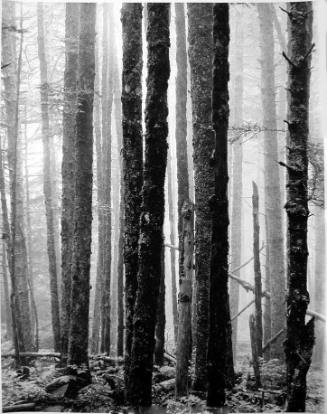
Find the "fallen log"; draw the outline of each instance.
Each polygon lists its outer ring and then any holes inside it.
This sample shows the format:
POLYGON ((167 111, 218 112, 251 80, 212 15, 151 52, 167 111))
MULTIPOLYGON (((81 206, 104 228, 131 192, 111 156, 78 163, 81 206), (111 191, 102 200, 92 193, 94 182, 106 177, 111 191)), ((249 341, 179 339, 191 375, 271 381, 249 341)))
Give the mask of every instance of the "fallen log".
POLYGON ((282 329, 278 332, 270 339, 267 342, 263 347, 262 351, 265 352, 270 345, 278 339, 280 335, 284 332, 285 329, 284 328, 282 329))
POLYGON ((249 308, 255 301, 254 299, 245 306, 235 315, 231 318, 231 322, 232 321, 242 314, 245 310, 249 308))
POLYGON ((166 352, 164 352, 164 358, 168 361, 174 364, 176 364, 176 359, 171 355, 166 352))
MULTIPOLYGON (((54 358, 60 358, 61 354, 56 352, 50 353, 29 352, 28 352, 21 352, 19 353, 20 357, 43 358, 41 357, 54 358)), ((5 353, 0 355, 2 356, 0 357, 6 358, 11 357, 15 358, 15 354, 13 353, 5 353)))
POLYGON ((169 244, 165 243, 167 244, 164 244, 164 248, 165 247, 175 250, 179 250, 179 248, 180 247, 169 244))
POLYGON ((153 385, 153 390, 156 392, 168 392, 174 390, 175 386, 175 378, 172 378, 153 385))
POLYGON ((36 404, 34 403, 24 403, 26 404, 14 405, 10 406, 6 406, 2 407, 2 411, 3 413, 10 412, 15 412, 30 411, 34 411, 36 406, 36 404))

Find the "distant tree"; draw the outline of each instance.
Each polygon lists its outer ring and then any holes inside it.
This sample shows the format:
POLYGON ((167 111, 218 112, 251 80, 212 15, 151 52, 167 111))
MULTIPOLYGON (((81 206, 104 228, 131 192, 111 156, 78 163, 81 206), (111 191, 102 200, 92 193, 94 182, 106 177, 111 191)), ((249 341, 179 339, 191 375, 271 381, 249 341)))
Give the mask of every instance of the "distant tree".
POLYGON ((138 3, 123 3, 121 15, 123 37, 123 61, 122 84, 122 97, 123 161, 124 197, 124 254, 125 276, 125 347, 124 351, 125 357, 125 388, 127 389, 128 383, 133 333, 133 322, 135 298, 137 287, 139 225, 141 210, 141 193, 143 178, 143 149, 142 126, 142 68, 143 64, 142 57, 142 5, 138 3))
POLYGON ((5 113, 7 129, 8 151, 8 158, 11 214, 5 234, 5 239, 7 243, 7 258, 9 266, 12 291, 13 327, 15 343, 15 347, 22 352, 33 350, 33 344, 28 285, 26 240, 23 228, 24 220, 24 207, 23 202, 24 198, 22 174, 22 158, 21 143, 19 139, 19 112, 20 84, 23 44, 23 32, 21 31, 18 54, 16 46, 16 33, 9 28, 16 27, 15 4, 6 1, 3 6, 3 13, 2 20, 5 28, 2 34, 2 57, 4 90, 5 113))
POLYGON ((47 236, 47 248, 49 264, 50 287, 51 307, 52 325, 54 341, 54 347, 55 351, 60 351, 60 327, 59 304, 58 291, 57 268, 56 254, 55 245, 53 196, 53 192, 51 174, 51 169, 50 134, 49 107, 49 87, 47 63, 45 51, 44 26, 43 5, 38 2, 37 9, 38 33, 38 51, 40 67, 41 86, 40 88, 41 110, 42 144, 43 142, 43 186, 46 214, 47 236))
POLYGON ((287 202, 285 206, 288 219, 288 250, 287 254, 288 262, 287 331, 285 345, 285 350, 287 369, 287 412, 304 412, 306 396, 306 376, 311 362, 312 350, 314 342, 314 322, 312 318, 306 325, 305 316, 309 301, 309 294, 307 290, 307 267, 308 249, 307 245, 308 199, 308 112, 310 92, 309 87, 310 83, 312 40, 312 2, 305 2, 299 3, 293 2, 288 5, 288 30, 289 36, 288 55, 284 54, 289 64, 288 75, 289 92, 288 97, 288 117, 287 122, 289 138, 286 163, 288 175, 287 182, 287 202))
POLYGON ((68 364, 83 365, 88 365, 89 308, 91 237, 92 209, 92 187, 93 175, 92 171, 93 155, 93 106, 95 63, 95 33, 96 5, 91 3, 82 3, 80 7, 80 24, 78 66, 78 83, 75 150, 75 195, 74 228, 71 297, 71 316, 68 353, 68 364))
MULTIPOLYGON (((270 302, 271 314, 271 335, 273 336, 281 330, 285 325, 285 315, 286 311, 285 300, 285 290, 286 286, 284 258, 284 247, 282 223, 282 209, 280 191, 280 178, 278 161, 278 155, 276 101, 275 66, 274 51, 274 32, 272 10, 269 4, 257 4, 259 19, 261 38, 261 93, 263 112, 264 165, 265 205, 265 212, 267 219, 267 243, 269 251, 269 262, 267 263, 270 275, 270 284, 271 298, 270 302)), ((282 336, 272 343, 270 349, 270 356, 273 358, 283 358, 282 336)))
POLYGON ((195 376, 194 389, 201 391, 206 390, 207 376, 207 356, 209 292, 210 259, 212 223, 209 200, 214 191, 214 174, 210 159, 214 150, 214 135, 211 118, 212 62, 213 52, 212 29, 212 4, 189 3, 188 8, 188 25, 189 55, 191 71, 191 95, 192 99, 194 179, 195 183, 195 248, 196 310, 195 345, 196 349, 195 362, 195 376))
POLYGON ((161 257, 163 241, 164 199, 164 184, 167 159, 167 140, 168 130, 167 117, 168 113, 167 100, 168 79, 170 74, 169 53, 170 40, 169 35, 169 23, 170 5, 165 3, 147 3, 148 17, 147 34, 148 50, 148 66, 146 112, 145 122, 146 126, 145 145, 144 178, 142 193, 142 201, 140 225, 139 252, 139 263, 137 281, 137 288, 133 324, 133 336, 132 351, 128 385, 128 396, 130 403, 134 406, 150 406, 152 399, 152 379, 155 324, 160 283, 161 265, 161 257))
POLYGON ((217 4, 213 5, 213 41, 214 47, 213 70, 212 113, 212 121, 215 134, 215 148, 212 160, 215 177, 214 191, 210 198, 210 202, 212 213, 212 237, 210 279, 209 324, 208 354, 207 358, 208 380, 207 406, 212 407, 220 407, 224 405, 226 381, 225 382, 227 347, 229 343, 226 337, 231 334, 228 328, 230 314, 229 309, 228 282, 228 228, 229 224, 227 192, 228 188, 228 158, 227 154, 228 142, 229 96, 228 88, 229 74, 229 39, 230 35, 229 22, 229 4, 217 4))
POLYGON ((161 366, 164 364, 164 358, 165 336, 166 319, 165 308, 166 291, 165 286, 165 252, 164 247, 162 247, 161 260, 161 268, 160 283, 158 301, 157 313, 156 317, 155 338, 154 361, 156 365, 161 366))
POLYGON ((187 145, 187 119, 186 115, 187 95, 187 55, 186 42, 185 9, 183 3, 176 3, 175 8, 176 18, 175 22, 176 26, 176 56, 177 66, 176 89, 176 126, 175 130, 176 144, 177 171, 178 191, 178 223, 179 245, 179 298, 178 323, 176 377, 176 396, 187 395, 188 387, 188 373, 192 350, 192 328, 191 324, 192 306, 192 297, 193 267, 194 221, 193 206, 189 198, 189 182, 188 161, 187 156, 188 152, 187 145))
MULTIPOLYGON (((239 136, 237 140, 233 141, 231 145, 232 158, 231 191, 231 249, 230 268, 236 276, 240 277, 240 270, 233 270, 239 268, 241 264, 242 252, 242 218, 243 210, 242 205, 243 183, 243 151, 242 136, 239 136)), ((236 128, 240 128, 243 123, 244 97, 244 20, 241 11, 236 11, 236 16, 237 20, 235 30, 235 43, 237 46, 235 53, 235 79, 232 92, 234 103, 232 110, 231 122, 236 128)), ((232 317, 238 313, 239 307, 239 284, 235 281, 231 279, 230 286, 230 311, 232 317)), ((236 360, 236 351, 238 327, 238 317, 232 321, 232 338, 233 356, 236 360)))
POLYGON ((111 202, 112 201, 111 188, 112 145, 111 120, 113 97, 113 80, 112 65, 113 61, 111 44, 113 31, 112 8, 112 4, 106 3, 103 6, 103 49, 101 105, 102 109, 102 145, 101 149, 102 153, 102 194, 101 205, 102 211, 103 251, 102 258, 103 262, 102 275, 103 275, 102 286, 101 309, 101 344, 100 348, 101 352, 110 353, 111 312, 111 264, 112 260, 111 251, 112 225, 111 202))
POLYGON ((63 361, 67 360, 71 300, 71 284, 72 256, 74 225, 75 171, 75 156, 74 152, 75 148, 75 130, 77 83, 78 42, 79 22, 79 4, 73 3, 66 3, 65 30, 65 61, 64 84, 63 134, 62 181, 62 203, 61 226, 62 293, 61 298, 61 352, 63 361))

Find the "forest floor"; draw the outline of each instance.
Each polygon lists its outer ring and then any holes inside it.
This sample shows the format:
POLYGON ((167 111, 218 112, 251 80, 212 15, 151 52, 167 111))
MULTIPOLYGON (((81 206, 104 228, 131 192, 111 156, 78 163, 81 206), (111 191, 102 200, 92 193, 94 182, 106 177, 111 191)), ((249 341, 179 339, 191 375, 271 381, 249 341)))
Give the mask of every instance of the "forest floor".
MULTIPOLYGON (((59 387, 49 390, 49 386, 59 375, 55 358, 44 357, 32 360, 28 370, 24 369, 18 372, 14 368, 14 360, 10 358, 2 358, 2 402, 3 412, 18 411, 18 407, 12 407, 20 405, 20 410, 54 412, 104 412, 119 413, 132 411, 123 406, 123 370, 121 362, 115 364, 105 357, 90 360, 90 365, 92 376, 92 383, 80 389, 75 396, 69 395, 67 387, 64 383, 59 387)), ((250 358, 250 344, 244 343, 239 346, 236 368, 236 384, 233 390, 228 391, 226 413, 272 412, 284 412, 285 394, 285 367, 274 360, 261 365, 261 374, 262 388, 256 389, 250 358)), ((153 398, 153 406, 149 414, 206 413, 204 396, 191 394, 176 401, 174 397, 175 370, 172 361, 167 361, 167 365, 160 367, 155 367, 154 373, 153 398)), ((308 385, 307 412, 324 413, 324 381, 322 369, 311 368, 308 374, 308 385)))

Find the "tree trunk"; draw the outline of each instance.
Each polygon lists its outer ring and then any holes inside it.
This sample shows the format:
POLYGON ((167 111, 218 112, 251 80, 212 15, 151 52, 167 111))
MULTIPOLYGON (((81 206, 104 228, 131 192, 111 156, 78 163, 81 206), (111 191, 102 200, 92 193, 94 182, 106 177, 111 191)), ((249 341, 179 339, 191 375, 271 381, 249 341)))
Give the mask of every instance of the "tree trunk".
POLYGON ((176 55, 177 67, 176 90, 176 131, 175 129, 176 143, 177 173, 178 187, 178 223, 179 245, 179 293, 178 324, 176 376, 176 395, 179 396, 187 395, 188 389, 188 375, 189 367, 192 351, 192 290, 193 276, 194 216, 194 208, 189 199, 189 182, 187 138, 187 119, 186 115, 187 107, 187 60, 185 19, 184 4, 180 3, 176 3, 175 7, 176 19, 176 31, 177 41, 176 55))
POLYGON ((75 195, 74 228, 71 297, 71 316, 68 355, 68 363, 77 365, 88 364, 88 332, 90 276, 91 234, 92 212, 92 188, 93 174, 92 170, 93 154, 93 106, 95 59, 95 33, 96 5, 91 3, 82 3, 80 7, 80 25, 78 65, 78 84, 76 124, 75 154, 76 158, 75 175, 75 195))
MULTIPOLYGON (((231 250, 230 265, 231 269, 239 268, 241 264, 242 242, 242 209, 243 179, 242 175, 243 167, 243 152, 242 137, 239 137, 236 141, 232 143, 232 187, 231 191, 232 195, 231 224, 231 250)), ((237 22, 235 36, 235 43, 237 47, 235 59, 235 66, 237 71, 235 75, 234 94, 234 104, 235 102, 233 123, 236 128, 242 127, 243 121, 243 109, 244 83, 243 79, 244 73, 243 57, 244 39, 243 27, 244 23, 241 13, 237 13, 237 22)), ((237 314, 239 307, 239 287, 238 283, 232 280, 230 283, 230 309, 231 315, 237 314)), ((236 362, 237 353, 236 350, 237 341, 238 319, 236 318, 232 324, 232 337, 233 357, 236 362)), ((239 269, 234 273, 239 278, 241 273, 239 269)))
MULTIPOLYGON (((168 207, 169 215, 170 237, 170 243, 173 247, 176 244, 175 229, 174 199, 173 191, 172 172, 172 161, 169 151, 168 160, 167 172, 168 186, 168 207)), ((175 345, 177 341, 178 323, 177 298, 176 275, 176 256, 175 249, 170 249, 171 267, 171 276, 172 286, 171 284, 172 292, 172 311, 173 319, 174 333, 175 345)))
POLYGON ((310 82, 312 39, 312 6, 310 2, 290 3, 288 7, 289 18, 288 23, 289 41, 287 58, 289 65, 288 122, 289 143, 287 154, 288 188, 286 208, 288 220, 288 268, 287 329, 285 345, 285 350, 287 369, 287 412, 304 412, 306 396, 306 375, 310 366, 314 339, 313 331, 314 325, 313 318, 305 325, 305 316, 309 300, 309 294, 307 290, 307 262, 308 252, 307 243, 308 199, 308 156, 307 152, 308 138, 308 111, 310 91, 310 82))
POLYGON ((40 88, 41 110, 42 135, 43 151, 43 186, 45 206, 46 215, 47 237, 47 249, 49 265, 51 308, 52 326, 54 342, 54 348, 55 352, 59 352, 61 347, 60 344, 60 327, 59 304, 57 278, 57 267, 55 245, 54 223, 53 204, 53 192, 51 176, 50 141, 49 106, 48 88, 49 88, 45 50, 44 28, 43 5, 39 3, 37 7, 38 33, 38 51, 40 67, 40 77, 41 83, 40 88))
POLYGON ((154 343, 154 336, 161 269, 161 258, 164 212, 164 186, 167 158, 167 142, 168 128, 167 117, 168 113, 167 100, 168 81, 170 72, 169 55, 169 20, 170 4, 155 4, 147 3, 148 15, 147 39, 148 43, 148 71, 147 84, 145 149, 144 182, 142 192, 142 210, 140 222, 139 255, 139 267, 137 279, 138 286, 136 296, 133 325, 134 329, 128 391, 129 400, 133 406, 151 406, 151 397, 154 343))
POLYGON ((103 265, 103 232, 102 207, 102 155, 101 132, 100 96, 100 67, 99 42, 96 40, 95 52, 96 56, 95 69, 96 67, 95 80, 94 109, 94 132, 95 140, 96 162, 97 213, 97 256, 96 275, 94 301, 93 318, 92 329, 91 352, 96 355, 99 351, 99 342, 101 318, 100 312, 101 310, 101 300, 103 265))
POLYGON ((210 277, 209 332, 207 363, 208 379, 207 407, 222 407, 225 402, 226 349, 228 344, 227 338, 228 332, 229 306, 228 283, 228 230, 229 222, 227 193, 228 189, 228 157, 227 153, 228 139, 229 97, 228 89, 229 73, 229 65, 228 61, 230 32, 229 25, 229 4, 217 4, 213 5, 213 39, 214 47, 213 70, 212 113, 212 122, 215 135, 215 149, 212 159, 215 177, 214 191, 210 198, 210 204, 212 215, 212 241, 211 254, 210 277))
POLYGON ((165 250, 162 246, 161 261, 161 271, 159 292, 157 314, 156 320, 155 337, 155 341, 154 360, 156 365, 162 366, 164 362, 164 356, 165 334, 165 327, 166 323, 165 312, 165 266, 165 250))
MULTIPOLYGON (((282 208, 281 204, 279 166, 277 162, 278 158, 277 128, 276 115, 276 101, 275 96, 276 92, 275 77, 274 42, 273 17, 270 5, 258 4, 257 6, 258 10, 261 36, 261 92, 263 112, 264 142, 264 170, 265 192, 265 213, 267 217, 267 242, 269 250, 269 261, 268 266, 270 274, 272 275, 270 283, 271 299, 271 335, 273 336, 285 326, 285 275, 282 218, 282 208)), ((283 353, 282 338, 280 338, 272 344, 270 352, 272 358, 283 358, 283 353)))
POLYGON ((194 165, 195 195, 195 267, 196 289, 196 336, 195 375, 194 388, 199 391, 205 391, 207 380, 207 347, 208 333, 209 285, 212 224, 209 200, 214 191, 214 174, 210 161, 214 148, 214 135, 211 124, 212 58, 213 54, 212 33, 212 4, 190 4, 188 6, 189 37, 189 55, 191 70, 191 92, 192 102, 194 165))
POLYGON ((128 383, 133 333, 133 321, 135 298, 137 286, 138 252, 139 225, 141 204, 143 143, 142 130, 142 62, 142 4, 123 3, 122 10, 123 50, 122 102, 123 154, 124 204, 124 253, 125 275, 125 315, 126 319, 125 326, 125 388, 128 389, 128 383))
MULTIPOLYGON (((39 348, 39 331, 38 314, 34 291, 34 273, 32 255, 32 232, 30 212, 30 197, 29 182, 28 159, 28 149, 27 128, 27 124, 25 123, 24 139, 25 149, 25 180, 26 202, 26 222, 27 244, 26 246, 27 250, 27 261, 28 283, 30 296, 31 310, 31 323, 33 328, 34 340, 34 350, 37 352, 39 348)), ((26 108, 26 104, 25 107, 25 121, 27 117, 26 108)))
MULTIPOLYGON (((23 41, 23 33, 21 31, 18 58, 18 64, 16 64, 16 48, 15 33, 5 29, 2 36, 2 61, 9 64, 3 71, 4 81, 4 96, 7 128, 8 146, 8 160, 11 207, 11 218, 10 228, 6 232, 8 239, 8 259, 12 289, 12 296, 11 303, 16 344, 21 352, 33 350, 33 345, 27 277, 26 267, 27 261, 27 256, 25 238, 23 230, 24 216, 23 195, 21 163, 21 147, 19 137, 19 111, 20 81, 23 41)), ((14 9, 15 4, 4 3, 3 12, 3 20, 4 26, 10 27, 16 25, 14 9)))
POLYGON ((111 162, 112 154, 111 117, 113 97, 112 59, 112 47, 109 42, 113 41, 112 32, 113 34, 112 9, 112 4, 103 4, 103 19, 103 54, 102 77, 102 164, 103 196, 102 200, 103 228, 103 279, 101 305, 101 351, 109 355, 110 353, 111 342, 110 338, 111 326, 111 263, 112 259, 111 254, 112 219, 111 210, 111 162))
POLYGON ((75 185, 74 181, 75 177, 75 155, 74 151, 75 141, 75 130, 77 83, 78 40, 79 24, 79 4, 66 3, 65 30, 65 61, 64 84, 63 136, 62 181, 62 204, 61 227, 61 266, 62 270, 61 309, 61 357, 63 361, 67 360, 69 333, 71 300, 71 277, 72 255, 74 228, 74 207, 75 185))
POLYGON ((6 331, 6 335, 8 339, 12 339, 13 335, 12 334, 12 321, 10 305, 10 296, 8 280, 7 269, 7 261, 6 248, 4 243, 3 242, 2 251, 2 267, 3 295, 4 305, 5 315, 6 331))
POLYGON ((259 357, 262 357, 262 339, 263 335, 262 322, 262 284, 261 279, 260 256, 260 237, 259 214, 259 201, 258 188, 255 182, 252 182, 253 192, 252 198, 253 214, 253 247, 254 267, 255 289, 255 328, 257 347, 256 345, 257 352, 259 357))

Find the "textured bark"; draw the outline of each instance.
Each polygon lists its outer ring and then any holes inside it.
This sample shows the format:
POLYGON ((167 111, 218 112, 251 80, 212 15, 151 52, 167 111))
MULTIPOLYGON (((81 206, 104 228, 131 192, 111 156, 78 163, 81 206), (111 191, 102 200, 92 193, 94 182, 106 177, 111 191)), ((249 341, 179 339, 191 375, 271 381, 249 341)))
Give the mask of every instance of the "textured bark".
POLYGON ((252 313, 249 318, 249 322, 250 338, 251 344, 252 362, 254 373, 256 385, 257 390, 261 385, 261 379, 260 372, 259 359, 258 344, 257 337, 256 322, 256 318, 252 313))
POLYGON ((94 109, 94 132, 95 140, 96 162, 97 212, 97 258, 96 273, 95 288, 94 303, 92 328, 91 351, 93 354, 97 354, 99 350, 100 321, 102 274, 103 266, 103 237, 102 214, 101 203, 102 205, 102 157, 101 134, 100 96, 100 75, 99 73, 100 69, 99 46, 98 42, 96 42, 95 80, 94 109))
POLYGON ((152 380, 154 342, 154 335, 160 280, 160 275, 164 210, 164 185, 167 160, 167 140, 168 130, 167 117, 168 113, 167 100, 168 81, 170 72, 169 57, 169 20, 170 4, 155 4, 147 3, 148 17, 147 38, 148 46, 148 66, 146 112, 145 122, 146 126, 145 146, 144 181, 142 192, 139 247, 139 268, 137 278, 138 287, 136 297, 133 324, 134 328, 128 394, 130 402, 135 406, 150 406, 152 398, 151 394, 152 380))
MULTIPOLYGON (((12 321, 14 325, 15 339, 20 351, 28 351, 33 350, 33 344, 30 314, 30 309, 27 278, 27 256, 25 238, 23 229, 24 217, 23 195, 21 163, 21 148, 18 131, 19 125, 19 114, 20 78, 23 43, 23 32, 21 32, 18 55, 18 60, 16 54, 16 46, 15 33, 6 28, 2 34, 2 63, 9 65, 3 69, 4 89, 4 97, 7 129, 8 147, 8 157, 9 177, 11 208, 10 228, 6 232, 9 241, 8 248, 8 259, 12 288, 12 294, 11 303, 13 315, 12 321)), ((3 23, 5 27, 16 26, 14 4, 4 3, 3 10, 3 23)))
POLYGON ((133 321, 135 298, 137 286, 139 225, 141 202, 143 149, 142 136, 142 59, 142 4, 124 3, 122 7, 123 57, 122 109, 123 115, 122 121, 123 133, 123 168, 124 190, 124 253, 125 275, 125 350, 125 388, 127 389, 129 374, 133 329, 133 321))
MULTIPOLYGON (((176 243, 175 230, 174 197, 173 193, 172 170, 172 160, 169 152, 168 159, 167 173, 168 185, 168 210, 169 216, 170 238, 170 244, 174 247, 176 243)), ((173 319, 174 335, 175 343, 177 342, 178 322, 177 299, 176 274, 176 254, 175 249, 170 249, 171 269, 171 274, 172 302, 172 311, 173 319)))
POLYGON ((155 341, 154 360, 156 365, 162 366, 164 362, 165 331, 166 320, 165 313, 165 260, 165 254, 164 247, 162 247, 161 260, 161 270, 158 303, 155 332, 155 341))
POLYGON ((82 3, 80 7, 80 25, 78 67, 78 85, 76 123, 75 153, 76 158, 75 177, 75 195, 74 228, 71 297, 71 317, 68 352, 68 363, 77 365, 88 364, 88 332, 90 276, 91 234, 92 212, 92 187, 93 175, 92 171, 93 155, 93 107, 95 60, 95 26, 96 8, 95 4, 82 3))
POLYGON ((312 5, 309 1, 301 3, 290 3, 288 7, 289 18, 288 23, 289 40, 288 55, 289 68, 288 73, 289 81, 288 104, 288 127, 289 139, 286 164, 288 175, 288 186, 286 209, 288 220, 288 266, 287 270, 288 282, 287 311, 287 329, 285 345, 285 350, 287 369, 287 412, 304 412, 306 395, 306 375, 310 366, 314 337, 313 333, 314 323, 313 318, 305 325, 305 316, 309 301, 309 294, 307 290, 307 267, 308 249, 307 245, 308 195, 307 185, 308 181, 308 112, 310 89, 312 26, 312 5))
MULTIPOLYGON (((276 115, 276 91, 274 57, 274 35, 272 11, 270 5, 257 4, 259 18, 261 38, 261 93, 263 112, 264 142, 264 176, 265 198, 265 213, 267 217, 267 243, 269 247, 269 261, 268 266, 271 277, 270 281, 271 301, 270 305, 271 309, 271 335, 273 336, 285 326, 285 315, 286 311, 285 302, 285 275, 282 218, 282 208, 281 204, 279 166, 277 162, 278 156, 277 128, 276 115)), ((270 351, 272 358, 283 358, 283 353, 282 338, 280 338, 272 344, 270 351)))
POLYGON ((261 278, 260 255, 260 237, 259 214, 259 201, 258 188, 255 182, 252 182, 253 191, 252 200, 253 226, 253 248, 254 266, 255 292, 255 326, 256 346, 257 352, 259 357, 262 357, 262 340, 263 336, 262 319, 262 285, 261 278))
POLYGON ((228 344, 227 337, 229 333, 228 327, 229 315, 228 276, 228 231, 229 221, 227 192, 228 188, 228 135, 229 101, 228 85, 229 77, 229 65, 228 61, 230 32, 229 25, 229 4, 217 4, 213 5, 213 39, 214 47, 213 70, 212 113, 212 121, 215 134, 215 151, 212 158, 215 177, 214 192, 210 198, 210 205, 212 213, 212 238, 210 276, 209 334, 207 363, 208 381, 207 406, 212 407, 222 407, 225 402, 225 396, 226 350, 228 344))
POLYGON ((49 99, 47 65, 45 50, 44 28, 43 5, 38 3, 37 8, 38 36, 38 51, 40 67, 40 77, 41 83, 40 88, 41 110, 41 123, 43 151, 43 188, 45 205, 47 234, 47 249, 49 266, 50 288, 52 326, 55 352, 60 351, 60 327, 59 304, 57 278, 57 267, 55 245, 53 197, 53 192, 51 174, 50 137, 49 108, 49 99))
MULTIPOLYGON (((264 311, 263 319, 264 317, 263 340, 265 344, 270 340, 271 336, 271 306, 270 299, 265 298, 264 311)), ((265 260, 265 283, 264 285, 265 291, 270 291, 270 273, 268 263, 269 265, 269 247, 266 241, 265 252, 266 255, 265 260)), ((264 353, 265 360, 270 360, 270 347, 268 347, 264 353)), ((268 220, 265 214, 265 234, 267 239, 268 230, 268 226, 267 222, 268 220)))
POLYGON ((195 190, 195 255, 196 301, 196 334, 195 377, 194 388, 199 391, 206 389, 207 375, 206 364, 208 332, 209 286, 212 222, 209 201, 214 191, 214 174, 210 161, 214 148, 214 135, 211 123, 211 105, 212 73, 211 69, 213 52, 212 31, 212 4, 188 4, 188 22, 189 55, 191 71, 191 85, 193 132, 193 151, 195 190))
POLYGON ((61 298, 61 357, 64 362, 67 358, 70 317, 71 277, 72 255, 74 224, 74 206, 75 184, 74 180, 75 176, 74 164, 75 158, 74 150, 75 140, 75 130, 77 83, 78 39, 79 23, 79 4, 66 3, 65 30, 65 61, 64 84, 63 136, 62 180, 62 204, 61 227, 61 276, 62 281, 61 298))
POLYGON ((6 251, 5 244, 3 244, 2 251, 2 276, 3 288, 2 293, 3 291, 4 308, 5 312, 6 334, 7 338, 10 339, 12 338, 12 319, 10 305, 10 297, 8 280, 7 263, 6 251))
POLYGON ((179 246, 179 289, 178 322, 176 377, 176 395, 179 396, 187 395, 188 389, 188 373, 192 350, 192 285, 194 274, 193 268, 194 224, 194 208, 189 199, 189 182, 187 136, 187 119, 186 115, 187 107, 187 63, 186 36, 184 4, 180 3, 176 3, 175 7, 176 19, 176 41, 177 45, 176 50, 177 71, 176 84, 176 127, 175 131, 176 143, 177 172, 178 188, 178 224, 179 246))
MULTIPOLYGON (((243 169, 243 151, 242 138, 240 138, 232 144, 232 198, 231 221, 231 252, 230 265, 231 269, 239 268, 241 264, 242 240, 242 205, 243 183, 242 173, 243 169)), ((243 25, 244 25, 241 13, 237 13, 238 22, 236 26, 235 41, 237 48, 235 60, 235 66, 237 70, 234 87, 233 89, 235 106, 234 111, 233 123, 236 128, 242 127, 243 121, 243 102, 244 88, 243 79, 244 73, 243 56, 244 42, 243 25)), ((239 287, 238 283, 232 280, 230 283, 230 307, 231 315, 237 315, 239 307, 239 287)), ((236 318, 232 324, 232 337, 233 355, 235 361, 236 359, 236 354, 238 319, 236 318)), ((239 278, 241 274, 240 269, 234 273, 239 278)))

